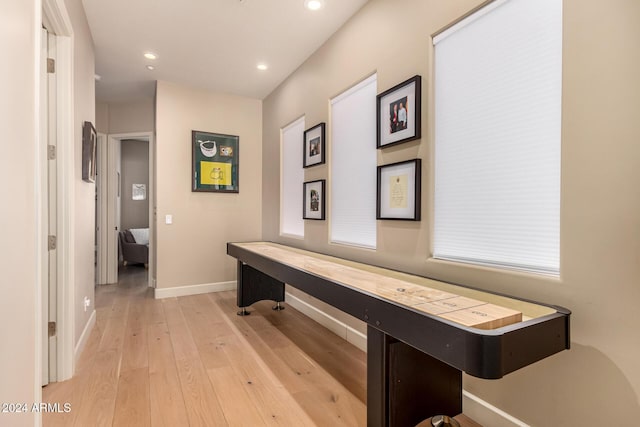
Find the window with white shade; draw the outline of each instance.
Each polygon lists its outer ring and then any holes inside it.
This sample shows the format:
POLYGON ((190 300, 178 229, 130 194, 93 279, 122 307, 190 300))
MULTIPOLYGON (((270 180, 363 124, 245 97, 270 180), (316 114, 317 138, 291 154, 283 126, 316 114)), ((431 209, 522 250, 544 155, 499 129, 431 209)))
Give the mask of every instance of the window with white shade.
POLYGON ((372 248, 376 247, 376 111, 377 78, 374 74, 331 100, 331 130, 330 221, 330 242, 372 248))
POLYGON ((561 80, 562 74, 562 0, 496 0, 433 38, 435 53, 435 151, 434 258, 558 275, 560 251, 561 80))
POLYGON ((302 117, 289 125, 281 129, 281 185, 280 234, 298 237, 304 237, 303 202, 303 188, 304 174, 302 161, 303 159, 303 136, 305 125, 305 119, 302 117))

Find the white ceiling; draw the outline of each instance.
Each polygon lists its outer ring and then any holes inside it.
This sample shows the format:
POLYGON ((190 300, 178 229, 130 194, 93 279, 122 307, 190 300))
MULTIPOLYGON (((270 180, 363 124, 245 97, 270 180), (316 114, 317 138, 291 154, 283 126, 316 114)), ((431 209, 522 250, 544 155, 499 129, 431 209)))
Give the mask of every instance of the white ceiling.
POLYGON ((313 13, 304 7, 304 0, 83 0, 85 10, 95 45, 96 73, 102 77, 96 84, 96 98, 103 102, 127 101, 153 97, 154 80, 165 80, 205 89, 263 99, 300 65, 355 13, 369 0, 325 0, 325 7, 313 13), (159 55, 155 61, 146 60, 142 54, 148 50, 159 55), (260 71, 255 67, 260 61, 269 65, 268 71, 260 71), (144 67, 152 63, 156 68, 151 72, 144 67))

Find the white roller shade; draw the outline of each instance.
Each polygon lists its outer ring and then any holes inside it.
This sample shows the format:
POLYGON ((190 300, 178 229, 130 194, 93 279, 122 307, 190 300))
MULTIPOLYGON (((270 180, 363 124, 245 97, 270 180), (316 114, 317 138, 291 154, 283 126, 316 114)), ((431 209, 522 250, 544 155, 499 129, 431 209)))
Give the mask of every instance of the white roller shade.
POLYGON ((376 248, 376 107, 377 83, 376 74, 349 89, 331 100, 331 191, 330 242, 347 244, 372 248, 376 248))
POLYGON ((508 0, 497 1, 434 38, 435 53, 435 182, 434 257, 559 275, 562 36, 562 2, 558 0, 508 0))
POLYGON ((304 117, 287 126, 281 130, 281 199, 280 222, 280 234, 300 237, 304 237, 303 202, 303 190, 304 173, 302 161, 303 159, 303 136, 305 125, 305 120, 304 117))

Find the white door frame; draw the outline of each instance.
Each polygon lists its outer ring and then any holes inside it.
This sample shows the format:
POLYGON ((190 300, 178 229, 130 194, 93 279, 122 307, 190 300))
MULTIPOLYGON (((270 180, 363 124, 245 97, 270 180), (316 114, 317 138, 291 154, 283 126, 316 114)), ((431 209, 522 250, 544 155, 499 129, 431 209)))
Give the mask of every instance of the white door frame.
MULTIPOLYGON (((49 292, 50 279, 48 242, 46 237, 49 233, 49 224, 43 223, 49 219, 48 191, 41 191, 40 196, 40 204, 39 214, 42 218, 38 232, 40 247, 39 255, 41 259, 40 267, 42 271, 40 275, 41 299, 41 333, 42 385, 47 385, 50 381, 49 364, 51 360, 51 350, 49 346, 48 326, 50 297, 49 292)), ((50 107, 49 92, 49 77, 46 66, 50 53, 48 47, 49 32, 45 29, 41 29, 41 41, 40 71, 40 85, 39 98, 40 102, 39 115, 40 130, 38 148, 38 168, 40 172, 39 187, 44 190, 49 188, 49 164, 48 156, 44 154, 48 147, 50 132, 48 124, 50 107)))
POLYGON ((122 184, 121 173, 121 143, 120 139, 108 138, 107 148, 107 169, 105 174, 107 185, 103 207, 104 208, 103 215, 106 222, 106 239, 103 246, 106 250, 107 268, 107 284, 113 284, 118 282, 119 250, 119 239, 121 211, 122 184))
POLYGON ((108 178, 107 155, 107 144, 108 140, 106 134, 98 132, 97 137, 98 164, 97 169, 98 174, 96 182, 97 188, 96 215, 96 241, 97 253, 96 276, 96 284, 101 285, 109 283, 107 279, 108 261, 107 252, 107 235, 108 231, 106 214, 107 210, 107 190, 108 178))
POLYGON ((50 336, 48 332, 48 322, 57 322, 57 281, 58 277, 57 270, 58 266, 56 249, 48 250, 47 234, 57 236, 58 217, 57 198, 58 183, 57 160, 49 156, 48 148, 57 148, 56 133, 57 116, 56 103, 56 73, 48 73, 47 64, 49 58, 56 60, 56 45, 57 37, 43 27, 41 34, 40 95, 40 146, 41 150, 39 167, 41 178, 39 185, 43 190, 41 194, 41 213, 43 220, 46 224, 42 224, 43 229, 39 231, 40 239, 44 239, 42 246, 42 275, 41 279, 42 297, 41 318, 42 332, 42 385, 57 381, 57 334, 50 336))
MULTIPOLYGON (((42 0, 42 21, 47 23, 48 30, 56 35, 57 58, 56 63, 56 81, 57 97, 55 107, 57 111, 56 127, 58 171, 56 181, 58 197, 57 242, 57 276, 58 284, 57 307, 57 335, 58 339, 57 354, 57 380, 62 381, 72 377, 74 369, 74 335, 75 327, 74 316, 75 292, 74 198, 75 194, 74 179, 74 159, 75 147, 73 87, 73 51, 74 39, 72 25, 63 0, 42 0)), ((42 321, 38 321, 37 328, 36 361, 41 370, 42 358, 42 321)), ((38 222, 42 234, 46 229, 47 217, 40 208, 38 222)), ((36 179, 37 193, 41 195, 40 204, 48 192, 42 186, 42 180, 36 179)), ((40 278, 46 274, 43 270, 43 260, 39 259, 36 267, 40 278)), ((45 142, 40 140, 38 156, 46 156, 45 142)), ((42 307, 38 303, 36 316, 42 318, 42 307)), ((36 63, 41 63, 38 45, 36 63)), ((42 289, 38 288, 38 293, 42 296, 42 289)), ((38 35, 41 29, 37 27, 38 35)))
MULTIPOLYGON (((155 218, 154 214, 155 208, 155 172, 154 155, 155 145, 153 132, 130 132, 132 133, 109 134, 107 137, 107 148, 105 152, 113 152, 108 148, 113 146, 116 142, 129 139, 144 139, 149 141, 149 187, 147 191, 147 195, 149 202, 149 262, 148 287, 155 287, 156 266, 155 265, 155 218)), ((103 211, 101 216, 102 220, 101 228, 107 229, 106 238, 109 239, 113 236, 118 236, 106 225, 114 222, 114 218, 115 212, 111 212, 108 208, 109 203, 105 203, 103 198, 102 207, 103 211)), ((117 275, 117 262, 107 261, 108 265, 104 266, 104 270, 108 271, 107 276, 110 278, 114 276, 113 269, 117 275)), ((108 259, 112 260, 114 255, 109 253, 108 259)), ((117 239, 115 243, 117 249, 117 239)))

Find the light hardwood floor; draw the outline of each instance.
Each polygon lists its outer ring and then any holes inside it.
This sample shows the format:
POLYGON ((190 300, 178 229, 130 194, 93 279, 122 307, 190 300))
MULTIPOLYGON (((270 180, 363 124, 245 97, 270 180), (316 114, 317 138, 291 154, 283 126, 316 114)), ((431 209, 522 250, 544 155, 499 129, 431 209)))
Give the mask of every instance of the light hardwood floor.
MULTIPOLYGON (((270 301, 254 304, 250 317, 236 317, 235 291, 156 300, 146 285, 146 270, 130 265, 117 285, 100 286, 96 291, 96 325, 81 356, 73 380, 48 385, 43 390, 43 401, 53 403, 71 403, 71 413, 44 413, 43 426, 267 426, 366 426, 366 354, 290 307, 280 312, 272 311, 270 301)), ((464 426, 474 427, 479 425, 461 417, 464 426)))

